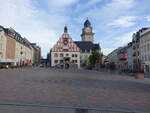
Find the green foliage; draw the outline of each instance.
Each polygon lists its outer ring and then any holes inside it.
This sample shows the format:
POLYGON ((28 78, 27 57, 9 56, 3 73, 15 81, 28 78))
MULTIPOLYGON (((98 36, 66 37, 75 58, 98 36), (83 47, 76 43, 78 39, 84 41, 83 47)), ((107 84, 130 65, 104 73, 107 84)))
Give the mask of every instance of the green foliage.
POLYGON ((92 53, 89 58, 89 65, 95 68, 96 67, 100 67, 101 61, 101 54, 100 56, 99 52, 95 51, 92 51, 92 53))

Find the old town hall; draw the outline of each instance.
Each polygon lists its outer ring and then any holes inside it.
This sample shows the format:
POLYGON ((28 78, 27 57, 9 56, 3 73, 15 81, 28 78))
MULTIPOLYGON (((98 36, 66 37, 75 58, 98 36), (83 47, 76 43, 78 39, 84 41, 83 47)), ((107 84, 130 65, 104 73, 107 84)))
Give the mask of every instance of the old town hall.
POLYGON ((88 59, 91 54, 92 51, 98 51, 101 55, 101 49, 99 44, 94 44, 94 36, 93 29, 89 20, 87 19, 84 24, 84 29, 83 27, 81 36, 82 40, 80 41, 74 41, 68 32, 68 31, 67 27, 64 28, 64 32, 60 38, 57 42, 52 48, 50 51, 51 61, 51 66, 56 66, 67 67, 67 68, 71 66, 80 68, 80 66, 82 66, 87 63, 88 59))

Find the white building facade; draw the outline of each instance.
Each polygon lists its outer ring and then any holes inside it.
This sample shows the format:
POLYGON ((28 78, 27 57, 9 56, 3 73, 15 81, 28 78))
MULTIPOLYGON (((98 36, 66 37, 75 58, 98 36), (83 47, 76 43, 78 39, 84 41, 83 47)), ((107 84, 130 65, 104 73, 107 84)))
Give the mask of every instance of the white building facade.
POLYGON ((80 50, 74 42, 71 37, 68 33, 67 27, 65 27, 64 32, 60 38, 57 42, 53 47, 51 50, 51 66, 63 65, 64 67, 67 63, 70 67, 72 65, 76 65, 79 69, 80 67, 80 50))
POLYGON ((140 55, 142 66, 142 67, 144 70, 144 72, 150 74, 150 28, 141 33, 140 38, 140 55))
POLYGON ((128 64, 126 65, 128 65, 128 69, 131 70, 133 70, 133 55, 132 42, 131 42, 127 45, 127 49, 126 47, 127 51, 128 64))
POLYGON ((6 56, 5 58, 6 54, 6 48, 7 38, 4 31, 2 30, 4 29, 0 29, 0 60, 5 60, 6 56))

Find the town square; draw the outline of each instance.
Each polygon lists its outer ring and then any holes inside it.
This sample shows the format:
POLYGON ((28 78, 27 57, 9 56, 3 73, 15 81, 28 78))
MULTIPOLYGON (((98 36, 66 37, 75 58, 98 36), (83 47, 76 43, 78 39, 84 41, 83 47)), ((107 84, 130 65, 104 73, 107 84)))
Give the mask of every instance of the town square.
MULTIPOLYGON (((38 110, 40 105, 46 106, 46 107, 42 107, 44 113, 49 113, 48 110, 51 110, 49 107, 58 107, 58 106, 74 108, 78 107, 83 108, 88 108, 107 109, 111 109, 111 112, 118 110, 123 111, 120 113, 125 113, 128 111, 132 113, 136 112, 140 113, 149 111, 150 97, 149 92, 150 94, 150 80, 144 79, 146 80, 139 80, 129 77, 122 75, 112 74, 107 72, 103 72, 83 70, 72 69, 68 70, 43 68, 19 68, 21 69, 0 70, 1 74, 0 79, 0 87, 1 91, 0 96, 0 112, 6 113, 4 112, 12 113, 6 108, 2 109, 4 105, 9 107, 10 106, 21 105, 20 109, 22 109, 19 113, 25 113, 27 109, 24 108, 28 108, 29 110, 36 109, 29 113, 35 113, 36 110, 38 110), (32 107, 32 105, 36 105, 38 107, 32 107), (31 107, 26 107, 27 105, 31 105, 31 107), (44 112, 44 108, 48 111, 44 112)), ((13 111, 17 112, 18 108, 14 107, 13 111)), ((36 112, 40 113, 40 110, 36 112)), ((121 112, 117 112, 115 113, 119 113, 121 112)))
POLYGON ((0 83, 0 113, 150 113, 150 19, 149 8, 150 0, 82 0, 0 0, 0 83))

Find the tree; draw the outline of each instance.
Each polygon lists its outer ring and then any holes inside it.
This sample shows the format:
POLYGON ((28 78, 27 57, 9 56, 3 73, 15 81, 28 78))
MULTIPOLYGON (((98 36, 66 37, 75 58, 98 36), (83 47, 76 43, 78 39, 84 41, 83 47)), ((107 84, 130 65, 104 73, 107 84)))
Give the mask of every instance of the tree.
POLYGON ((101 57, 100 53, 96 51, 92 51, 92 53, 89 58, 89 65, 94 68, 96 67, 100 67, 101 61, 101 57))

